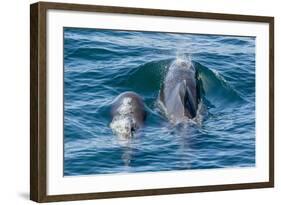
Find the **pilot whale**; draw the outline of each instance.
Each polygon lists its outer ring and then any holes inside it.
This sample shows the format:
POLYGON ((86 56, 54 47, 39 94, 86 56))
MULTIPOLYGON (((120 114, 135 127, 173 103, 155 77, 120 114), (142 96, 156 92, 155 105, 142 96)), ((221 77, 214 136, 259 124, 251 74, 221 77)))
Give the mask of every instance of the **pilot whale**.
POLYGON ((175 124, 180 123, 189 119, 195 118, 197 113, 199 99, 198 84, 197 86, 196 72, 195 68, 190 60, 182 59, 177 59, 172 62, 169 68, 160 91, 159 100, 162 107, 167 117, 171 122, 175 124))
POLYGON ((120 95, 116 97, 112 104, 111 111, 112 120, 110 124, 110 127, 115 134, 120 137, 124 138, 128 138, 133 137, 133 136, 137 131, 137 130, 143 126, 146 116, 145 106, 143 100, 137 93, 133 92, 125 92, 120 94, 120 95))

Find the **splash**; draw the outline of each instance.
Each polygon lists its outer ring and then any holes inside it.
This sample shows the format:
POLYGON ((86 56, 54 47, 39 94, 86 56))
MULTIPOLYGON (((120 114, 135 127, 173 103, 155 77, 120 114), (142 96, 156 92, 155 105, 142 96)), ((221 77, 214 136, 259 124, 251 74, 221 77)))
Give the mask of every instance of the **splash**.
MULTIPOLYGON (((181 66, 184 68, 194 68, 194 66, 192 62, 192 55, 190 54, 186 54, 177 52, 175 60, 171 63, 173 64, 180 65, 180 64, 184 64, 187 66, 181 66)), ((172 68, 172 67, 173 66, 169 67, 172 68)))
POLYGON ((177 51, 176 52, 176 60, 186 61, 187 62, 191 62, 192 60, 192 54, 190 53, 186 53, 180 50, 179 50, 177 51))

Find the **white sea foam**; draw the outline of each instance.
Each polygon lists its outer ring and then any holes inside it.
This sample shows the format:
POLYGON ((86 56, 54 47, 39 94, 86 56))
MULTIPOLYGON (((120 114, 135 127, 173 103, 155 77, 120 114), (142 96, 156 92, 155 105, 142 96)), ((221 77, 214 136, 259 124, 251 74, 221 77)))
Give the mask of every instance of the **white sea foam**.
MULTIPOLYGON (((177 53, 176 59, 174 60, 172 64, 180 65, 180 64, 184 63, 188 66, 182 66, 176 67, 177 69, 180 68, 193 68, 192 60, 192 56, 190 55, 181 54, 177 53)), ((170 68, 174 68, 172 65, 170 68)))
POLYGON ((220 72, 214 69, 209 68, 216 76, 218 79, 222 81, 226 84, 227 84, 227 82, 223 76, 219 73, 220 72))

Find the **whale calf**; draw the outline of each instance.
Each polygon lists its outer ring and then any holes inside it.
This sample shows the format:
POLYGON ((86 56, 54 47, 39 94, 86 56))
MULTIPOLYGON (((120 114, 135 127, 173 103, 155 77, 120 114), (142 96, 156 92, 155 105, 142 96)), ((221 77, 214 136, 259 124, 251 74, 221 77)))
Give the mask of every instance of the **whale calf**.
POLYGON ((195 117, 197 112, 198 107, 199 95, 196 77, 196 71, 191 61, 183 59, 178 59, 171 63, 160 91, 159 99, 161 107, 162 107, 166 115, 171 122, 176 124, 184 121, 187 119, 191 119, 195 117))
POLYGON ((115 134, 120 137, 125 138, 129 138, 133 136, 139 128, 143 126, 146 116, 145 106, 143 100, 137 93, 133 92, 125 92, 120 94, 120 95, 116 97, 112 104, 111 111, 112 120, 110 124, 110 127, 115 134))

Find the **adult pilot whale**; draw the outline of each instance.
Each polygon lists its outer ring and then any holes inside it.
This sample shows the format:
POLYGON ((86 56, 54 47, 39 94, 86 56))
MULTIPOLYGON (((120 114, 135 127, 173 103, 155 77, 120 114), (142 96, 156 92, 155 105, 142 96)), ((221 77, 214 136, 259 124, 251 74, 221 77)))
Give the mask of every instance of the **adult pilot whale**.
POLYGON ((140 97, 137 93, 128 91, 128 92, 121 93, 120 95, 116 97, 112 104, 111 111, 112 120, 110 124, 110 126, 113 132, 114 133, 118 136, 122 138, 128 138, 133 137, 133 136, 137 131, 137 130, 143 126, 146 116, 145 106, 142 97, 140 97))
POLYGON ((168 69, 164 82, 161 88, 159 98, 161 107, 163 108, 165 113, 168 118, 172 123, 177 124, 186 121, 186 119, 191 119, 196 117, 198 106, 199 99, 199 95, 197 81, 197 77, 196 70, 191 61, 187 59, 177 59, 172 62, 168 69))

